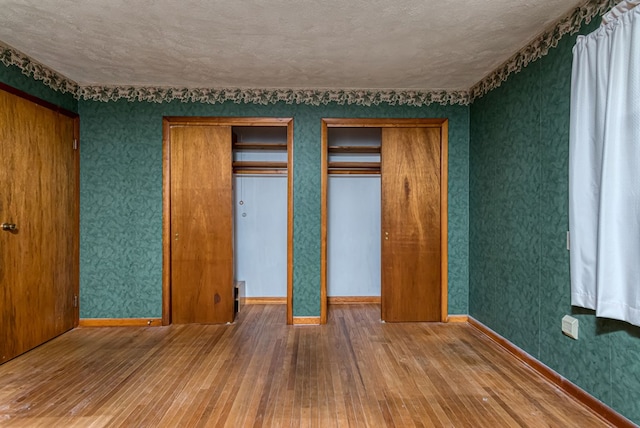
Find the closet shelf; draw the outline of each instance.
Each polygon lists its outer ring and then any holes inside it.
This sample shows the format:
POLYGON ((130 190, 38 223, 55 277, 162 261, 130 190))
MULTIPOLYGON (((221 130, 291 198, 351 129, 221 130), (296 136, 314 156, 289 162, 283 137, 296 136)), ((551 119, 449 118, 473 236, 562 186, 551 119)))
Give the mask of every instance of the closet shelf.
POLYGON ((328 162, 328 168, 331 169, 380 169, 380 162, 328 162))
POLYGON ((261 169, 287 169, 287 162, 281 162, 259 161, 235 161, 231 164, 233 168, 244 169, 250 169, 254 168, 261 169))
POLYGON ((381 146, 328 146, 328 152, 331 153, 381 153, 381 146))
POLYGON ((360 174, 380 174, 380 162, 328 162, 328 174, 349 174, 353 175, 360 174))
POLYGON ((233 150, 238 151, 254 151, 259 150, 282 151, 287 151, 287 143, 245 143, 233 142, 233 150))

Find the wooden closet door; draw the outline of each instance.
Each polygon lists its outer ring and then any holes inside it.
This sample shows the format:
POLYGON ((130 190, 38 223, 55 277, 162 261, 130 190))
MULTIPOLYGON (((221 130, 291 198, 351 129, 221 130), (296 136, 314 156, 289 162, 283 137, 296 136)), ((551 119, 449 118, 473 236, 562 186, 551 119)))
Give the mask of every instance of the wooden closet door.
POLYGON ((171 176, 171 308, 173 323, 219 323, 232 322, 234 318, 233 274, 232 142, 231 126, 207 126, 194 125, 172 127, 170 132, 171 176))
POLYGON ((382 319, 389 322, 430 321, 440 321, 441 313, 441 226, 440 163, 440 128, 383 128, 381 154, 381 200, 382 244, 381 254, 382 262, 381 293, 382 319))
POLYGON ((0 223, 16 224, 16 230, 0 230, 0 364, 33 348, 73 328, 77 317, 74 298, 78 285, 78 260, 77 256, 78 234, 77 152, 73 148, 75 120, 0 89, 0 223))

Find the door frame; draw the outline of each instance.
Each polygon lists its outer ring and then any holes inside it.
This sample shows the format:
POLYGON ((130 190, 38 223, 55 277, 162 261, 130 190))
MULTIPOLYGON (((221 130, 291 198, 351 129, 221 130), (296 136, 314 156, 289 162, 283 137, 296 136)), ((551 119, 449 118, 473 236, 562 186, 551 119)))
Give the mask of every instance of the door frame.
POLYGON ((321 122, 321 256, 320 300, 321 300, 320 323, 326 325, 328 300, 327 293, 327 256, 328 246, 327 242, 328 202, 328 128, 416 128, 420 127, 439 128, 441 132, 440 190, 441 214, 441 282, 440 286, 441 306, 440 322, 448 321, 448 119, 444 118, 413 119, 391 118, 364 119, 358 118, 323 118, 321 122))
POLYGON ((170 236, 171 216, 171 148, 170 129, 175 126, 224 126, 287 127, 287 273, 286 320, 287 324, 293 324, 293 180, 293 118, 245 117, 199 117, 165 116, 163 120, 163 188, 162 255, 162 325, 168 325, 172 323, 171 310, 171 240, 170 236))

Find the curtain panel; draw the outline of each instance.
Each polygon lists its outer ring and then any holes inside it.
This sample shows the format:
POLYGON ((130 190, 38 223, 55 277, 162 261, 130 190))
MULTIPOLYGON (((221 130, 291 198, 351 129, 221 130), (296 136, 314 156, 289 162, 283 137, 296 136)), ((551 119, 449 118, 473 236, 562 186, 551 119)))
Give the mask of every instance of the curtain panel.
POLYGON ((612 19, 591 34, 579 37, 573 50, 571 101, 569 170, 569 216, 571 243, 570 259, 571 281, 571 304, 595 310, 597 316, 622 320, 640 326, 640 22, 640 7, 635 7, 612 19))

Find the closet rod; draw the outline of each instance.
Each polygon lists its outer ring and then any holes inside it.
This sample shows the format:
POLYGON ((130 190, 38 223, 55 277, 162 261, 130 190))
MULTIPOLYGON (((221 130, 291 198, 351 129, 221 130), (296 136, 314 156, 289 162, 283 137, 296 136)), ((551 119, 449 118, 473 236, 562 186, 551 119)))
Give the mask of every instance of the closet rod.
POLYGON ((367 153, 376 154, 381 152, 381 146, 328 146, 328 153, 367 153))
POLYGON ((232 166, 235 168, 259 168, 263 169, 267 168, 282 169, 287 169, 287 162, 281 162, 259 161, 233 161, 232 166))
POLYGON ((331 169, 380 169, 380 162, 328 162, 328 168, 331 169))
POLYGON ((253 150, 262 150, 283 151, 287 151, 287 143, 233 143, 233 150, 239 151, 248 150, 246 151, 253 150))

